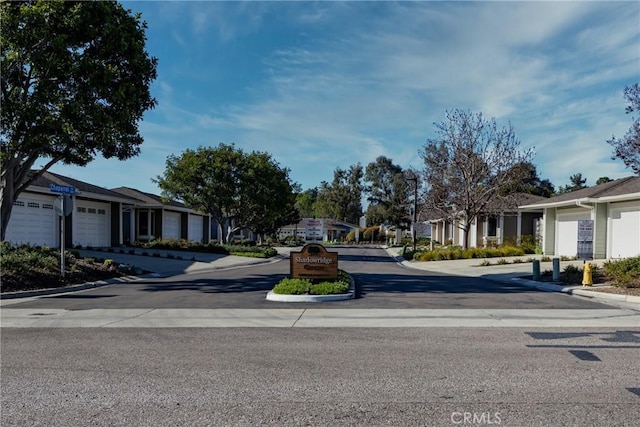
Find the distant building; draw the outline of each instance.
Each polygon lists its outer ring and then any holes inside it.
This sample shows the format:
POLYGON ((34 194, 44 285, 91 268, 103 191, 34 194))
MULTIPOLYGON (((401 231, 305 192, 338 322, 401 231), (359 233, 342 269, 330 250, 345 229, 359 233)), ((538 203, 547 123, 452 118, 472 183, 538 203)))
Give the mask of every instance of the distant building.
POLYGON ((282 227, 278 233, 278 238, 282 240, 291 236, 297 236, 297 238, 302 240, 306 243, 314 243, 330 241, 340 241, 346 238, 347 234, 353 230, 359 230, 357 225, 331 219, 323 218, 304 218, 296 224, 292 224, 282 227))

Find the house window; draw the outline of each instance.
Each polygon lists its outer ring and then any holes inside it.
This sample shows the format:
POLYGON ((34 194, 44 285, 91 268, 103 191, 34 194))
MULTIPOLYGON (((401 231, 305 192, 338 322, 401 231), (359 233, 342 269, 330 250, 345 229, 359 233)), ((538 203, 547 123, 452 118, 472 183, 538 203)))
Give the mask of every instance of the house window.
POLYGON ((491 237, 495 237, 497 234, 497 218, 493 217, 489 217, 487 221, 487 236, 491 237))
POLYGON ((14 204, 14 206, 19 206, 24 207, 25 205, 24 201, 15 201, 14 204))
POLYGON ((155 233, 155 216, 153 211, 139 211, 139 219, 138 228, 140 236, 153 236, 155 233))
POLYGON ((28 202, 28 207, 33 208, 39 208, 41 204, 33 202, 28 202))

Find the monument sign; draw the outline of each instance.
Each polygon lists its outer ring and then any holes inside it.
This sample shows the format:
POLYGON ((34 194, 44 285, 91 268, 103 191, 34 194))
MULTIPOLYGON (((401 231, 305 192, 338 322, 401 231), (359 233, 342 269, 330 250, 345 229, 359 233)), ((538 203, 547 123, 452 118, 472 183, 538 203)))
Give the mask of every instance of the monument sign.
POLYGON ((304 246, 300 252, 290 252, 290 272, 292 278, 331 280, 338 278, 338 252, 329 252, 320 244, 311 243, 304 246))

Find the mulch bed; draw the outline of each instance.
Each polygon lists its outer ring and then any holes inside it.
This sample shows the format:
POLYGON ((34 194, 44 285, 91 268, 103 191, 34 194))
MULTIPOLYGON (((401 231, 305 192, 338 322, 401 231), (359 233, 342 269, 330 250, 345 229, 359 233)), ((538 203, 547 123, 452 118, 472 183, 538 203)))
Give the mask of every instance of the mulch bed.
POLYGON ((66 286, 109 279, 125 275, 114 266, 106 266, 102 263, 95 262, 84 260, 77 260, 73 268, 67 267, 65 273, 65 278, 61 277, 59 271, 55 273, 35 272, 22 272, 2 271, 1 293, 64 287, 66 286))

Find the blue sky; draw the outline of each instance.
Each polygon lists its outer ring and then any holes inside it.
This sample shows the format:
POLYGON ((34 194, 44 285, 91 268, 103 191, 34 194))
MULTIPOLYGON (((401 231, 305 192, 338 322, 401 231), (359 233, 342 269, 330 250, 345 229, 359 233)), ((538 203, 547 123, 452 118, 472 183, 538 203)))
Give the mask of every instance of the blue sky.
POLYGON ((139 129, 145 140, 140 156, 123 162, 99 158, 84 168, 56 165, 52 171, 108 188, 126 186, 159 194, 151 178, 163 173, 167 156, 195 147, 232 143, 246 151, 266 151, 291 172, 291 179, 307 189, 332 180, 334 170, 360 162, 363 166, 383 154, 404 167, 422 168, 418 152, 428 139, 435 136, 433 123, 443 121, 447 109, 463 108, 495 118, 500 126, 511 122, 524 148, 535 147, 538 173, 558 187, 569 183, 569 175, 580 172, 592 186, 600 176, 618 178, 634 174, 619 160, 611 160, 611 147, 605 142, 613 133, 620 138, 631 126, 631 117, 625 114, 624 86, 640 81, 640 2, 163 2, 122 2, 125 7, 141 14, 148 25, 147 51, 158 59, 158 77, 151 89, 159 104, 145 115, 139 129))

